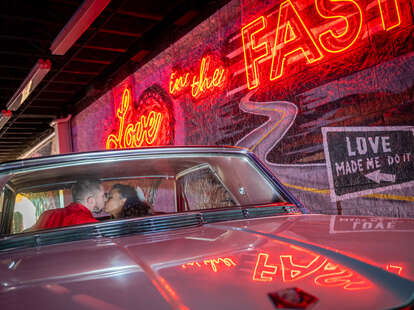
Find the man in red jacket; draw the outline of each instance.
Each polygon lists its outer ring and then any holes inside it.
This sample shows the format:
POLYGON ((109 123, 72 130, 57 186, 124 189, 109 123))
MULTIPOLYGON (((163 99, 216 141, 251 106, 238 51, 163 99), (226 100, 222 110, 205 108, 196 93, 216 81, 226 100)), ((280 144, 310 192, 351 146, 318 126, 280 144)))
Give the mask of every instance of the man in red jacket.
POLYGON ((53 209, 43 212, 31 230, 35 230, 55 228, 81 224, 99 222, 93 217, 92 212, 99 212, 104 208, 105 202, 105 198, 104 189, 100 181, 96 180, 83 180, 76 183, 72 188, 73 202, 64 208, 53 209))

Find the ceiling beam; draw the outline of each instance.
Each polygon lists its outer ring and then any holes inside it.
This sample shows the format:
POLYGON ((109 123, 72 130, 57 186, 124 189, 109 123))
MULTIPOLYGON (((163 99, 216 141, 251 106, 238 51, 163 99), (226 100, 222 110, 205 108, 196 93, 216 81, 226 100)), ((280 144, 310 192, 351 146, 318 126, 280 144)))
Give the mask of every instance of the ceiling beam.
MULTIPOLYGON (((43 98, 39 97, 34 101, 33 101, 34 103, 39 102, 67 102, 68 100, 69 99, 57 98, 43 98)), ((35 105, 31 104, 30 107, 35 107, 35 105)), ((53 108, 55 107, 51 106, 49 107, 53 108)))
POLYGON ((6 39, 20 41, 37 42, 46 43, 50 43, 50 40, 37 38, 21 36, 10 35, 0 34, 0 39, 6 39))
POLYGON ((26 71, 26 70, 28 71, 32 68, 28 66, 23 66, 11 64, 0 64, 0 68, 9 69, 14 69, 26 71))
MULTIPOLYGON (((178 40, 189 32, 200 23, 205 20, 231 0, 206 1, 186 0, 182 0, 164 17, 159 16, 159 21, 139 38, 133 42, 126 52, 121 55, 114 61, 105 67, 101 73, 89 83, 87 88, 82 89, 74 95, 68 108, 68 112, 74 115, 80 112, 87 107, 115 85, 121 82, 129 75, 136 71, 153 57, 169 46, 169 45, 178 40), (194 14, 190 21, 180 28, 176 23, 182 21, 182 19, 190 9, 195 12, 199 12, 199 14, 194 14), (139 62, 132 60, 141 50, 150 50, 151 52, 139 62), (180 30, 171 32, 171 28, 176 29, 180 30), (95 89, 95 92, 91 92, 90 89, 95 89)), ((116 13, 121 14, 129 15, 129 13, 119 9, 116 13)), ((132 12, 130 15, 135 16, 132 12)))
POLYGON ((92 63, 98 64, 109 65, 111 63, 110 61, 102 60, 87 59, 83 58, 76 58, 76 57, 71 60, 75 62, 92 63))
POLYGON ((154 14, 144 13, 128 11, 124 10, 117 10, 117 14, 135 17, 138 18, 146 19, 156 21, 162 21, 164 17, 165 16, 154 14))
POLYGON ((67 73, 79 75, 97 75, 100 73, 96 71, 95 72, 89 71, 84 71, 68 70, 64 70, 60 71, 63 73, 67 73))
POLYGON ((65 22, 60 23, 44 19, 40 19, 31 17, 23 16, 12 15, 0 14, 0 18, 3 19, 17 20, 31 22, 38 24, 52 25, 57 27, 55 28, 59 28, 63 27, 64 23, 65 22))
POLYGON ((49 82, 52 83, 59 84, 63 84, 80 85, 86 85, 90 84, 87 82, 75 81, 59 80, 53 80, 49 82))
POLYGON ((107 29, 106 29, 101 28, 97 30, 102 33, 113 34, 113 35, 122 36, 138 38, 142 36, 142 34, 140 33, 135 33, 122 31, 107 29))
POLYGON ((22 119, 31 118, 37 118, 41 119, 46 118, 52 118, 52 119, 56 118, 57 115, 53 114, 23 114, 18 117, 20 118, 24 118, 22 119))
POLYGON ((3 135, 1 139, 4 140, 13 140, 15 142, 21 141, 25 141, 30 140, 26 137, 6 137, 3 135))
POLYGON ((9 128, 7 132, 10 133, 15 133, 23 131, 38 131, 39 128, 37 127, 18 127, 12 126, 14 127, 9 128))
POLYGON ((119 48, 115 48, 99 46, 88 45, 84 45, 81 47, 88 49, 100 50, 105 51, 113 52, 122 53, 126 52, 126 49, 119 48))
POLYGON ((72 94, 76 91, 72 90, 58 90, 50 89, 46 89, 41 92, 46 93, 63 94, 72 94))
MULTIPOLYGON (((26 125, 38 125, 45 124, 45 122, 39 121, 15 121, 14 124, 21 125, 19 124, 26 125)), ((1 143, 1 139, 0 141, 1 143)))
POLYGON ((43 58, 47 58, 48 55, 44 53, 36 53, 28 51, 27 52, 23 51, 17 51, 19 52, 8 50, 0 50, 0 54, 5 55, 20 56, 29 57, 33 59, 43 58))
POLYGON ((24 132, 10 133, 9 130, 3 135, 3 139, 4 137, 15 138, 19 138, 25 136, 32 136, 33 134, 33 132, 24 132))

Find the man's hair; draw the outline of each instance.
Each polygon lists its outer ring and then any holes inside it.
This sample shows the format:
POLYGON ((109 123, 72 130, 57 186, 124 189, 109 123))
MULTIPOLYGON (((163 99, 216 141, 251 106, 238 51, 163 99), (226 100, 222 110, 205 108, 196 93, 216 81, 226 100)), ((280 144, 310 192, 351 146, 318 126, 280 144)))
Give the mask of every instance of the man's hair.
POLYGON ((89 195, 94 195, 100 191, 101 187, 101 181, 100 181, 96 179, 87 179, 83 180, 79 180, 76 184, 73 185, 72 189, 72 193, 73 201, 76 202, 84 202, 89 195))

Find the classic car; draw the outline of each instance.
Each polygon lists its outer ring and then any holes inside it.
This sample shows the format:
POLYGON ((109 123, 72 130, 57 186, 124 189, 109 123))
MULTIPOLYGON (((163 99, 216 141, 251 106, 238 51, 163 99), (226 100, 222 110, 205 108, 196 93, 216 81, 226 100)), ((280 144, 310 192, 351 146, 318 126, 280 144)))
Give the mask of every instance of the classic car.
POLYGON ((108 151, 61 155, 23 160, 0 164, 1 213, 0 248, 0 309, 239 309, 413 309, 414 287, 414 219, 313 214, 287 191, 274 175, 249 150, 232 147, 161 147, 118 151, 108 151), (107 192, 116 182, 139 188, 140 197, 151 206, 151 215, 113 219, 103 212, 94 214, 98 222, 47 229, 37 229, 36 223, 44 212, 65 207, 71 202, 71 188, 80 178, 98 178, 107 192))

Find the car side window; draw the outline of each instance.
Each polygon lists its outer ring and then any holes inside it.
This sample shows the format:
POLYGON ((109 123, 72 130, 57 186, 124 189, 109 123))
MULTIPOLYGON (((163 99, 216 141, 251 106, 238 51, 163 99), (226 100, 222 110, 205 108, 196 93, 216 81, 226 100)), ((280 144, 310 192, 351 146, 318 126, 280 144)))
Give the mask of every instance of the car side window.
POLYGON ((45 211, 52 209, 59 208, 63 208, 63 191, 59 190, 53 190, 55 191, 50 191, 30 193, 20 193, 16 195, 11 230, 13 234, 19 233, 24 231, 30 228, 34 225, 41 214, 45 211))
MULTIPOLYGON (((173 213, 177 211, 175 204, 174 179, 172 178, 159 178, 153 177, 145 178, 128 179, 108 181, 103 184, 108 197, 110 197, 111 188, 116 184, 123 184, 134 188, 137 192, 139 200, 140 200, 146 203, 151 207, 150 214, 155 214, 173 213)), ((107 215, 103 210, 103 220, 107 215)), ((101 215, 98 215, 98 220, 99 218, 101 215)))
POLYGON ((231 195, 217 176, 208 166, 204 166, 204 167, 191 171, 181 176, 178 181, 180 183, 180 187, 182 191, 181 195, 185 202, 184 203, 186 211, 230 207, 236 205, 231 195))

